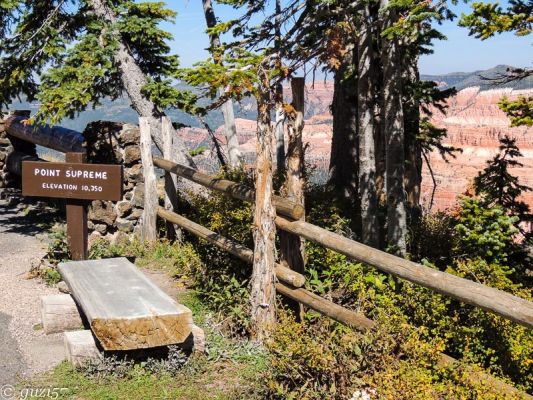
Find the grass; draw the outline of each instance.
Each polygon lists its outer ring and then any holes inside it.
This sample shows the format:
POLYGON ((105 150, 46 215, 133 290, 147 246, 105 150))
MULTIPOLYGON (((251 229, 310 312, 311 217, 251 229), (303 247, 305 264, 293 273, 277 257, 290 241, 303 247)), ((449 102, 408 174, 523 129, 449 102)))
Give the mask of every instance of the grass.
POLYGON ((194 322, 205 330, 208 349, 207 354, 193 355, 176 376, 153 374, 145 370, 141 365, 137 365, 122 379, 111 377, 94 377, 88 376, 64 362, 50 372, 32 380, 21 384, 27 387, 40 387, 61 388, 58 399, 129 399, 191 399, 260 399, 261 377, 269 365, 267 353, 262 349, 245 340, 230 339, 217 329, 217 323, 211 313, 200 301, 194 292, 184 292, 179 295, 178 301, 192 309, 194 322))

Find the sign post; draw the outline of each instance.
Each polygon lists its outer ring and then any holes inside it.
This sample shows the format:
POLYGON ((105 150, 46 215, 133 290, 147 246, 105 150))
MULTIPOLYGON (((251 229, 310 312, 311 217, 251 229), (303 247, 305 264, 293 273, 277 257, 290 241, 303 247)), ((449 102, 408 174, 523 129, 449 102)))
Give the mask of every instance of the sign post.
POLYGON ((67 202, 66 210, 67 214, 67 234, 70 251, 73 260, 83 260, 87 258, 88 252, 87 200, 109 200, 118 201, 122 199, 123 168, 119 165, 86 164, 85 153, 66 153, 65 163, 58 163, 34 161, 23 161, 22 166, 22 195, 29 196, 65 198, 67 202))
MULTIPOLYGON (((68 198, 66 201, 67 237, 68 242, 72 259, 76 261, 88 259, 88 232, 87 209, 87 201, 85 200, 68 198)), ((66 153, 65 160, 67 163, 80 164, 86 162, 86 157, 84 153, 66 153)))

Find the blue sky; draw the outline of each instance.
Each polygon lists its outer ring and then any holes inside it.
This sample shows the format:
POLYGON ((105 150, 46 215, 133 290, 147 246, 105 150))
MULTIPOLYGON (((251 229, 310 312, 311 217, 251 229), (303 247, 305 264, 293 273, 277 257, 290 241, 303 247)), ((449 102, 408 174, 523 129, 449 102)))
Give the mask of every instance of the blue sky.
MULTIPOLYGON (((490 68, 500 64, 506 64, 521 67, 533 67, 533 36, 517 37, 512 34, 503 34, 484 41, 468 36, 467 30, 457 26, 457 20, 443 24, 440 29, 448 38, 448 40, 436 42, 434 46, 434 54, 423 57, 420 61, 420 71, 425 74, 440 74, 452 72, 467 72, 490 68)), ((168 24, 164 27, 172 32, 175 39, 171 44, 173 52, 179 54, 182 66, 190 66, 195 62, 208 57, 205 49, 208 45, 208 39, 205 33, 205 20, 203 15, 202 2, 198 0, 167 1, 168 6, 178 12, 175 24, 168 24)), ((215 11, 219 19, 226 20, 236 17, 235 11, 230 8, 215 4, 215 11)), ((455 7, 455 13, 459 15, 468 11, 469 5, 462 4, 455 7)))

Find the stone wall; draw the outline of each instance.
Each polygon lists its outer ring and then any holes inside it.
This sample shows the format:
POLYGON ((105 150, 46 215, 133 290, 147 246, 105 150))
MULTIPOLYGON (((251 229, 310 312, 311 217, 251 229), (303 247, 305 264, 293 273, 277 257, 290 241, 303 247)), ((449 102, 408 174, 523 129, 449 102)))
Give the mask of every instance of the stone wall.
MULTIPOLYGON (((115 122, 99 121, 88 124, 84 131, 85 141, 84 145, 87 150, 87 159, 88 163, 113 164, 122 164, 124 168, 123 183, 124 192, 122 200, 117 202, 95 200, 91 202, 88 211, 88 224, 91 241, 101 237, 113 240, 117 240, 127 235, 137 232, 137 227, 142 211, 144 199, 144 191, 141 156, 138 144, 140 136, 139 128, 135 125, 115 122)), ((36 155, 36 146, 9 136, 5 131, 4 121, 0 118, 0 188, 20 188, 20 177, 7 172, 6 160, 11 152, 18 150, 30 155, 36 155)), ((18 115, 27 115, 17 112, 18 115)))
POLYGON ((94 200, 88 209, 89 229, 92 240, 104 236, 111 239, 117 239, 137 231, 137 224, 142 212, 144 197, 144 190, 140 150, 138 145, 140 136, 139 128, 134 125, 114 122, 98 121, 87 125, 84 134, 86 140, 87 158, 89 163, 112 164, 124 164, 124 178, 123 182, 124 192, 123 199, 117 202, 94 200))

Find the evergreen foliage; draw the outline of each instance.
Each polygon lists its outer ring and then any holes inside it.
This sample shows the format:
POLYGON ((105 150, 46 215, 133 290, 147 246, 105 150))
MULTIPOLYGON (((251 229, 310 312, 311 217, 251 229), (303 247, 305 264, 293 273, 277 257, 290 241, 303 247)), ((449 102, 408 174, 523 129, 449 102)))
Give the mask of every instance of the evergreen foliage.
POLYGON ((487 162, 487 166, 474 180, 475 189, 477 194, 482 194, 484 205, 489 206, 497 205, 511 215, 519 216, 522 220, 529 211, 529 207, 522 201, 518 198, 525 192, 532 189, 520 184, 518 178, 511 174, 510 168, 519 167, 524 165, 515 159, 523 156, 516 145, 516 140, 506 136, 500 139, 499 153, 491 160, 487 162))
POLYGON ((126 44, 148 81, 144 88, 144 93, 161 112, 169 106, 192 110, 196 98, 191 93, 177 90, 172 84, 179 71, 178 57, 170 53, 168 42, 173 36, 159 27, 162 22, 173 21, 176 15, 161 2, 134 2, 125 0, 113 1, 113 9, 118 19, 114 26, 96 16, 89 1, 39 0, 34 1, 2 1, 0 17, 2 29, 0 37, 0 104, 6 105, 19 96, 24 95, 30 101, 37 99, 42 103, 36 119, 56 123, 65 117, 72 117, 90 106, 96 106, 105 97, 115 99, 124 93, 125 88, 119 74, 117 62, 114 56, 118 47, 118 38, 126 44))

